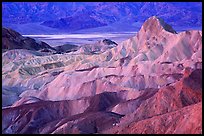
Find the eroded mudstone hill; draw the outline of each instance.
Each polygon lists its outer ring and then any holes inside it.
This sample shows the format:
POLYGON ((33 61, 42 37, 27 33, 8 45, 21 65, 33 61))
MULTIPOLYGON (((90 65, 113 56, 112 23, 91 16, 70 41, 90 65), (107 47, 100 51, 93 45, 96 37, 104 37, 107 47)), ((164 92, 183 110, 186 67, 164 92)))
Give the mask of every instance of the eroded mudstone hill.
POLYGON ((196 30, 186 31, 178 33, 169 25, 160 18, 154 16, 146 20, 137 34, 133 37, 117 45, 110 41, 102 41, 95 44, 95 48, 93 45, 82 48, 74 52, 59 54, 50 54, 22 49, 14 49, 3 53, 2 82, 3 85, 2 90, 3 105, 2 113, 4 117, 2 121, 2 133, 74 133, 142 133, 146 134, 183 133, 189 134, 202 133, 202 104, 202 32, 196 30), (90 52, 97 49, 97 53, 90 52), (88 53, 84 53, 86 47, 88 53))

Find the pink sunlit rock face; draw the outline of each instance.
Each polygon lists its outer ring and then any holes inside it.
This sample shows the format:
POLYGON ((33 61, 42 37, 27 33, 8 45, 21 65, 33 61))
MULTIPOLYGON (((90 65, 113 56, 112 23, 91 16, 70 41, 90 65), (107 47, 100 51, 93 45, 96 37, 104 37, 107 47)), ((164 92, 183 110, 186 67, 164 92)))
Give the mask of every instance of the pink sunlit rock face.
MULTIPOLYGON (((93 44, 78 48, 78 50, 73 52, 58 54, 59 53, 36 51, 36 49, 28 48, 29 44, 16 49, 13 40, 12 42, 13 35, 7 35, 12 32, 22 39, 24 37, 11 30, 2 29, 6 33, 6 38, 2 38, 4 46, 7 50, 3 51, 2 61, 2 133, 7 134, 87 134, 91 133, 120 134, 202 134, 202 31, 192 30, 178 33, 169 25, 159 17, 153 16, 146 20, 137 34, 133 37, 118 44, 110 40, 106 39, 93 44)), ((50 46, 45 46, 51 50, 50 46)))

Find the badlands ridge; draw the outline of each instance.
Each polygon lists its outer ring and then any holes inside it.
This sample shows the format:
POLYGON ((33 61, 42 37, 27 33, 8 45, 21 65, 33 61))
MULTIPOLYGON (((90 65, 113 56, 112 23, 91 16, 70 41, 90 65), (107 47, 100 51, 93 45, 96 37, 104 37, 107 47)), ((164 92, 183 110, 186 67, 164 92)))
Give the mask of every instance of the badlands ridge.
POLYGON ((6 28, 2 29, 2 49, 3 50, 2 59, 2 133, 38 133, 42 134, 49 133, 55 134, 80 133, 135 133, 150 134, 154 133, 159 134, 173 133, 198 134, 202 134, 202 31, 193 30, 177 33, 171 26, 167 24, 160 18, 154 16, 146 20, 137 34, 133 37, 119 44, 106 39, 93 45, 87 45, 83 47, 77 47, 77 51, 71 51, 58 54, 57 49, 49 46, 45 43, 29 38, 25 38, 18 33, 6 28))

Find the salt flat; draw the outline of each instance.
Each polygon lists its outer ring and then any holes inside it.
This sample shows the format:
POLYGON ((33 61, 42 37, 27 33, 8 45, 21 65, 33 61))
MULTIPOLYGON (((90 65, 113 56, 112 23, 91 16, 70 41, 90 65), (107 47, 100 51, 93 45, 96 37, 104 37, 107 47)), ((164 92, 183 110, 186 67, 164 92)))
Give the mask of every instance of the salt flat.
POLYGON ((117 32, 113 33, 77 33, 67 34, 49 35, 24 35, 22 36, 29 37, 43 41, 54 47, 55 46, 56 46, 68 43, 79 45, 88 44, 92 43, 98 40, 105 39, 109 39, 113 40, 118 43, 122 42, 123 41, 136 35, 137 32, 122 32, 116 33, 117 32))

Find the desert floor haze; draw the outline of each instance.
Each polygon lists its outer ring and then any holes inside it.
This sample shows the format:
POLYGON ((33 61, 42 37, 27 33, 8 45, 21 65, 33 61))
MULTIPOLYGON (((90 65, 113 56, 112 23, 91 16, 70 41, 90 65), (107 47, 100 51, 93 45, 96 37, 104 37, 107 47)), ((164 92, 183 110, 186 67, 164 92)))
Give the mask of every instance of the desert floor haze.
POLYGON ((113 40, 118 43, 119 43, 129 38, 133 37, 136 33, 137 32, 127 32, 107 33, 101 33, 97 32, 99 33, 83 33, 67 34, 49 35, 24 35, 22 36, 29 37, 43 41, 47 43, 51 46, 58 46, 64 44, 72 44, 80 46, 86 44, 92 44, 93 42, 97 42, 99 40, 108 38, 109 39, 113 40))
POLYGON ((177 2, 106 2, 58 2, 54 3, 50 2, 3 2, 2 31, 2 134, 202 134, 202 33, 201 29, 202 17, 202 2, 177 2))

